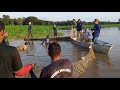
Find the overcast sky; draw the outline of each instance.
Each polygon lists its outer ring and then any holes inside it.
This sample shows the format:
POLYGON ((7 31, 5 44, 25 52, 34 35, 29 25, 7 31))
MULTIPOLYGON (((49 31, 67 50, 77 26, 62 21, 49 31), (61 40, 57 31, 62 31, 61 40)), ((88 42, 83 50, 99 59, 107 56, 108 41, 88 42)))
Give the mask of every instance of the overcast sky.
POLYGON ((63 21, 75 19, 78 20, 76 19, 81 19, 83 21, 92 21, 96 18, 97 18, 101 21, 118 21, 118 18, 120 18, 120 12, 0 12, 0 18, 4 15, 8 15, 12 18, 26 17, 30 16, 34 16, 38 18, 39 19, 41 19, 53 21, 63 21))

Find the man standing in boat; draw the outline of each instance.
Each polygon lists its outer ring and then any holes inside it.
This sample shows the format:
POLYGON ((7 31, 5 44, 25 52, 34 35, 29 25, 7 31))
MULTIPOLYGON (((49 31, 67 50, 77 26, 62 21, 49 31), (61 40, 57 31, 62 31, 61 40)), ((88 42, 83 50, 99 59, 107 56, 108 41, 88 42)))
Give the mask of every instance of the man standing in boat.
POLYGON ((72 29, 71 35, 74 39, 76 34, 76 29, 77 23, 74 18, 73 21, 72 26, 73 24, 72 29))
POLYGON ((77 27, 77 40, 78 42, 79 37, 79 35, 81 39, 82 33, 82 23, 80 19, 78 19, 76 29, 77 27))
POLYGON ((93 30, 94 30, 92 34, 93 36, 93 40, 94 44, 98 44, 98 38, 100 34, 100 31, 101 27, 99 23, 99 20, 97 19, 95 19, 95 24, 93 30))

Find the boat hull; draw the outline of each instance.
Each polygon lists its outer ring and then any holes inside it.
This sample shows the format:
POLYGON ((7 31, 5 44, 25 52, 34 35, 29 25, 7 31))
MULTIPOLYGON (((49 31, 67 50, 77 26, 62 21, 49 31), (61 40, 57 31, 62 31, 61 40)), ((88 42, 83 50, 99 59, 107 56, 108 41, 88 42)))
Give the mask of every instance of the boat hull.
MULTIPOLYGON (((95 51, 96 52, 105 53, 105 54, 109 53, 109 52, 112 48, 113 47, 112 44, 110 44, 106 42, 98 40, 99 44, 92 44, 94 52, 95 51)), ((71 41, 76 44, 80 46, 81 47, 88 49, 89 49, 90 45, 89 43, 83 43, 79 41, 79 42, 71 38, 71 41)))

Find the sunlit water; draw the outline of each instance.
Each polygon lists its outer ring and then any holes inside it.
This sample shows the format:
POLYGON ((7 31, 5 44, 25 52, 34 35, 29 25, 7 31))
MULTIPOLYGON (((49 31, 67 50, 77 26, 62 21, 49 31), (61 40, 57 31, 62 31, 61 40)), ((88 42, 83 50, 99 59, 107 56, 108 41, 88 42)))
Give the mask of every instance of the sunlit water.
MULTIPOLYGON (((92 63, 91 62, 87 68, 86 67, 85 73, 84 73, 79 77, 82 78, 113 78, 120 77, 120 61, 119 57, 120 49, 120 41, 119 37, 120 33, 120 28, 116 27, 112 27, 108 28, 103 28, 101 29, 101 33, 99 39, 110 43, 113 44, 113 48, 112 49, 108 54, 96 53, 95 54, 95 55, 97 59, 92 63)), ((31 63, 37 63, 36 67, 39 69, 35 73, 39 75, 42 68, 51 63, 50 58, 47 53, 47 49, 41 45, 40 46, 41 41, 33 41, 34 45, 30 45, 29 48, 29 52, 20 51, 21 61, 22 59, 23 65, 25 65, 31 63)), ((75 45, 69 41, 59 41, 57 42, 61 45, 62 51, 62 57, 60 58, 68 59, 72 62, 75 62, 76 60, 80 60, 81 56, 81 53, 85 52, 89 52, 87 50, 82 48, 75 45)), ((24 41, 22 40, 19 40, 15 41, 11 41, 10 44, 11 45, 16 47, 24 44, 24 41)), ((70 35, 70 32, 67 30, 64 31, 65 35, 65 36, 70 35)))

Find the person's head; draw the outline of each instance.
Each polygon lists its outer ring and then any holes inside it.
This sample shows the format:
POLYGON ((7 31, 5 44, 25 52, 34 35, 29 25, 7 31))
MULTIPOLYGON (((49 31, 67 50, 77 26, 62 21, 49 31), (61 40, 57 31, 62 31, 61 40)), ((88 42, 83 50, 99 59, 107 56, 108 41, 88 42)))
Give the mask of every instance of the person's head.
POLYGON ((84 32, 88 32, 89 29, 85 29, 84 32))
POLYGON ((78 19, 78 22, 81 22, 81 19, 78 19))
POLYGON ((27 47, 28 43, 29 42, 25 42, 24 46, 25 44, 27 47))
POLYGON ((29 25, 31 25, 31 22, 29 22, 29 25))
POLYGON ((56 27, 56 24, 54 22, 54 27, 56 27))
POLYGON ((49 35, 47 35, 46 38, 49 38, 49 35))
POLYGON ((72 20, 75 21, 75 19, 72 20))
POLYGON ((98 24, 100 22, 98 21, 100 20, 96 19, 94 20, 95 24, 98 24))
POLYGON ((60 58, 61 56, 61 47, 57 42, 53 42, 52 44, 51 42, 48 48, 48 54, 51 58, 53 61, 57 58, 60 58))
POLYGON ((2 41, 5 35, 5 24, 2 22, 0 22, 0 40, 2 41))

